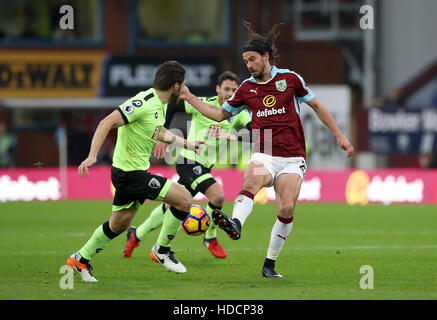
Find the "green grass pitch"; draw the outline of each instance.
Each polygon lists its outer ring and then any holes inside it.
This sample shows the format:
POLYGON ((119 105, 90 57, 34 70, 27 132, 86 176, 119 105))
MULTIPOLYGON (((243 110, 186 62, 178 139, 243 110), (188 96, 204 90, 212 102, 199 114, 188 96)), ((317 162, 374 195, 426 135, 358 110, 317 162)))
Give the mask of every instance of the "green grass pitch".
MULTIPOLYGON (((266 279, 261 277, 261 269, 277 210, 275 204, 257 205, 244 226, 241 240, 231 241, 221 229, 217 236, 228 253, 227 259, 215 259, 202 244, 202 236, 192 237, 179 232, 171 247, 189 271, 183 275, 170 272, 149 258, 150 249, 157 239, 158 230, 151 232, 143 240, 130 259, 123 258, 122 252, 126 239, 125 234, 113 240, 109 246, 92 260, 94 274, 99 283, 84 283, 78 275, 74 276, 74 289, 60 289, 60 280, 64 274, 59 272, 71 253, 79 249, 88 239, 96 227, 108 219, 111 208, 110 201, 94 202, 13 202, 0 204, 0 299, 75 299, 214 300, 239 299, 243 300, 346 299, 437 299, 437 207, 422 205, 384 205, 351 206, 340 204, 317 204, 299 203, 296 209, 293 229, 277 262, 277 271, 283 275, 284 279, 266 279), (368 273, 359 273, 363 264, 373 267, 373 289, 361 289, 359 280, 368 273)), ((132 224, 138 226, 157 203, 147 202, 139 211, 132 224)), ((233 204, 227 203, 223 210, 230 215, 233 204)))

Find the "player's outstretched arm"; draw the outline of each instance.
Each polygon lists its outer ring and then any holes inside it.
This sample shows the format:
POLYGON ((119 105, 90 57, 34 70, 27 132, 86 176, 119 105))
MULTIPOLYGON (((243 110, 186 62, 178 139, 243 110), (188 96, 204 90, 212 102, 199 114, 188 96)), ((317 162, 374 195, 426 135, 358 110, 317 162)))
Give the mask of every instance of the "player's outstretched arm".
POLYGON ((203 141, 198 140, 194 141, 190 141, 176 135, 164 127, 160 129, 160 131, 157 138, 158 140, 163 142, 167 144, 173 144, 178 147, 180 147, 197 152, 200 149, 202 145, 208 145, 203 141))
POLYGON ((125 124, 123 118, 118 110, 114 110, 114 111, 102 120, 100 122, 93 136, 92 140, 89 154, 87 158, 79 165, 78 172, 79 176, 83 177, 85 172, 88 177, 88 167, 94 165, 97 161, 97 156, 100 149, 108 133, 112 129, 117 128, 125 124))
POLYGON ((201 100, 194 95, 190 92, 187 86, 184 86, 181 92, 180 98, 185 100, 191 105, 198 110, 201 114, 210 119, 220 122, 229 118, 232 117, 232 114, 224 109, 210 104, 206 102, 201 100))
POLYGON ((168 144, 165 143, 158 140, 155 145, 153 151, 153 155, 158 159, 163 159, 164 157, 164 155, 168 147, 168 144))
MULTIPOLYGON (((184 102, 185 101, 181 100, 178 103, 174 104, 169 104, 167 109, 166 118, 165 122, 164 127, 168 129, 171 122, 177 112, 181 112, 185 113, 185 107, 184 102)), ((155 145, 153 151, 153 155, 158 159, 163 159, 166 151, 169 145, 165 143, 158 140, 155 145)))
POLYGON ((307 103, 315 112, 320 120, 332 131, 336 138, 338 143, 339 147, 347 152, 347 158, 351 157, 354 152, 354 148, 348 140, 343 134, 337 125, 335 120, 324 105, 320 101, 314 98, 307 103))

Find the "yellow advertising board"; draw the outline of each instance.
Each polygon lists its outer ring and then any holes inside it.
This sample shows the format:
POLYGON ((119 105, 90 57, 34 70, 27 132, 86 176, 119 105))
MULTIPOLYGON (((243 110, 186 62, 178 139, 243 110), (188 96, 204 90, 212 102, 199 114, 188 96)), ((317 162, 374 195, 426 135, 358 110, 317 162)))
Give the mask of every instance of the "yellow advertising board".
POLYGON ((102 69, 102 63, 105 53, 102 51, 88 50, 78 51, 56 50, 47 51, 41 50, 24 50, 16 51, 2 50, 0 53, 0 98, 18 98, 83 97, 97 97, 102 69))

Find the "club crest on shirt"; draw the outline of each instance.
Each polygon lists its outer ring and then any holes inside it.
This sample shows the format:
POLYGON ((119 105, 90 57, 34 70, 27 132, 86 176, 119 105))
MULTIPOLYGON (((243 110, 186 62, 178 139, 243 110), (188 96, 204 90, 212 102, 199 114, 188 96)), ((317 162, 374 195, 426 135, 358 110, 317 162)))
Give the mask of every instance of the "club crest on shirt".
POLYGON ((282 92, 286 90, 287 86, 286 80, 284 79, 280 80, 275 82, 275 83, 277 90, 282 92))
POLYGON ((142 101, 140 100, 133 100, 132 103, 135 107, 141 107, 142 105, 142 101))
POLYGON ((200 175, 202 172, 202 168, 200 166, 197 166, 193 167, 192 171, 193 169, 193 171, 196 175, 200 175))

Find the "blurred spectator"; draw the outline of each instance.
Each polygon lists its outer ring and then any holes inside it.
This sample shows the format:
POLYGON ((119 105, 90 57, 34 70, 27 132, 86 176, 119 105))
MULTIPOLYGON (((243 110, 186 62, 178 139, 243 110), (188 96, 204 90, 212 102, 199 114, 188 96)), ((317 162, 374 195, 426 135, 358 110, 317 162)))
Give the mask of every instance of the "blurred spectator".
POLYGON ((404 105, 404 101, 400 98, 400 93, 398 89, 392 89, 389 93, 387 98, 385 100, 385 106, 394 106, 396 107, 404 105))
POLYGON ((15 135, 7 131, 7 124, 3 121, 0 120, 0 167, 12 167, 14 166, 16 146, 17 146, 17 140, 15 135))
POLYGON ((404 102, 400 97, 400 93, 398 89, 393 89, 387 94, 389 95, 385 98, 381 97, 377 97, 374 99, 373 106, 377 108, 388 107, 400 107, 404 106, 404 102))
POLYGON ((427 154, 423 154, 419 156, 419 163, 422 168, 429 169, 436 169, 437 167, 437 151, 435 151, 427 154))
POLYGON ((378 96, 378 97, 375 98, 373 102, 373 107, 378 108, 382 108, 384 105, 384 100, 383 98, 378 96))

